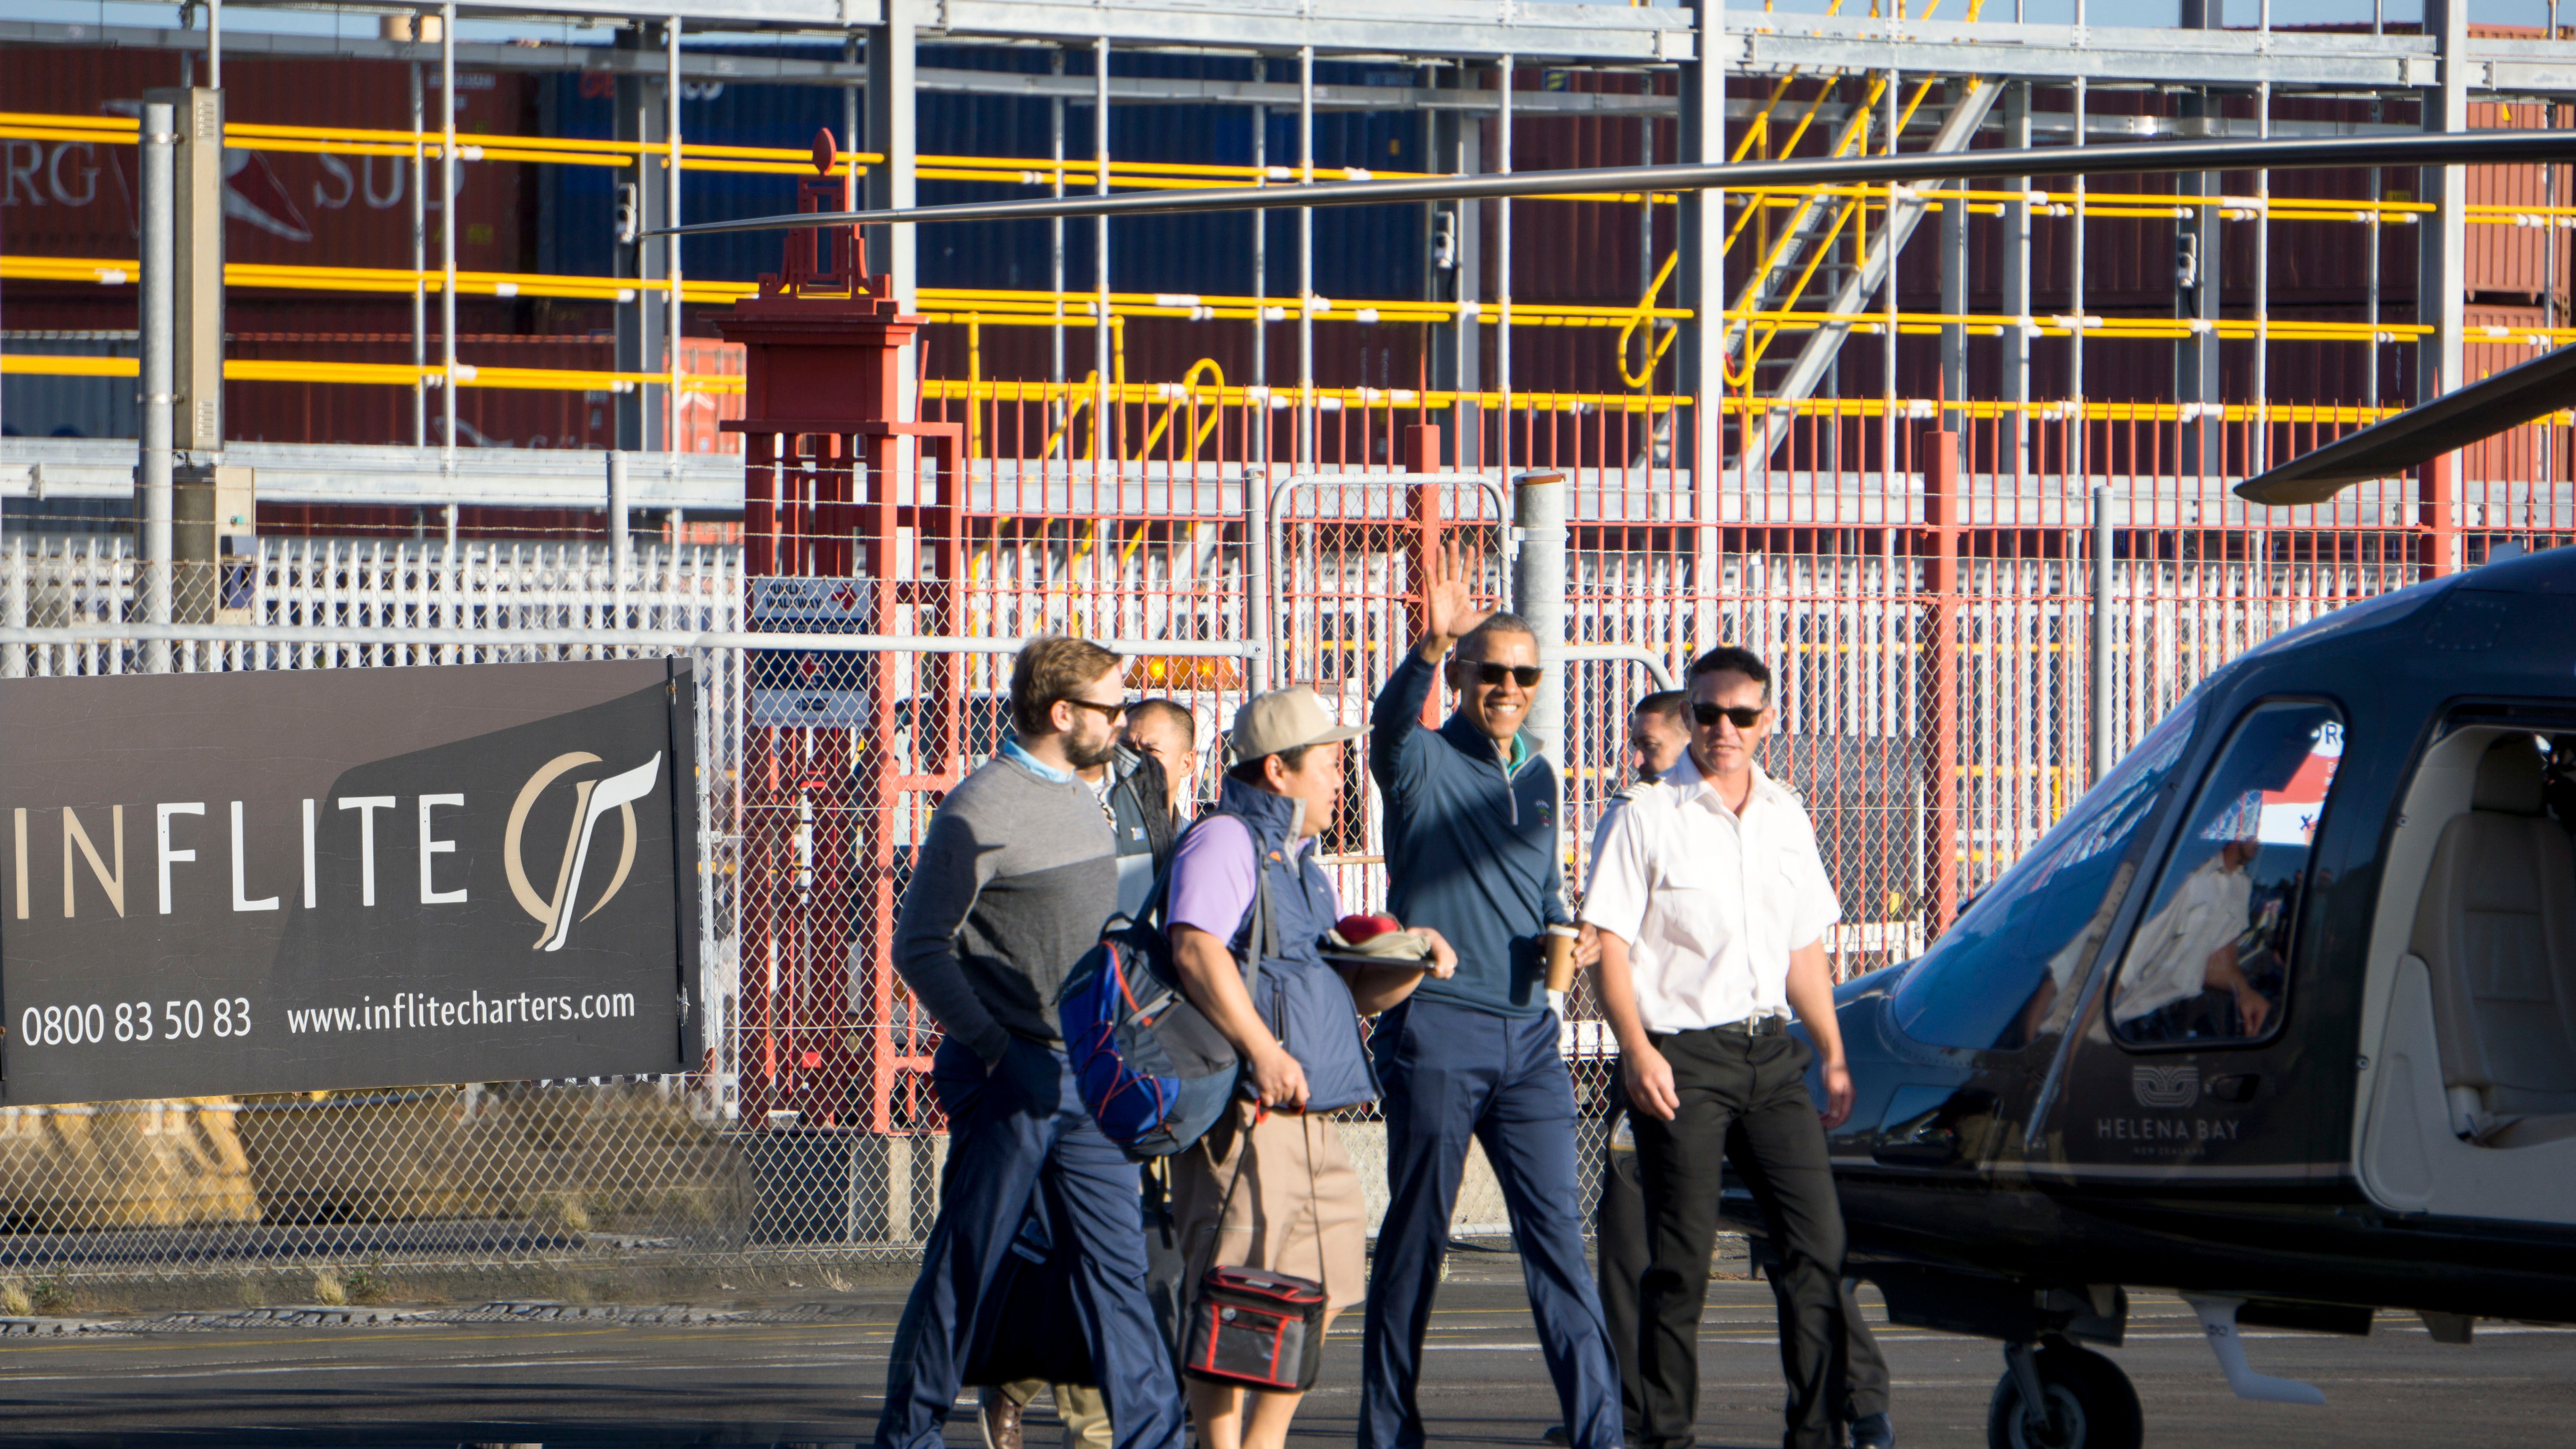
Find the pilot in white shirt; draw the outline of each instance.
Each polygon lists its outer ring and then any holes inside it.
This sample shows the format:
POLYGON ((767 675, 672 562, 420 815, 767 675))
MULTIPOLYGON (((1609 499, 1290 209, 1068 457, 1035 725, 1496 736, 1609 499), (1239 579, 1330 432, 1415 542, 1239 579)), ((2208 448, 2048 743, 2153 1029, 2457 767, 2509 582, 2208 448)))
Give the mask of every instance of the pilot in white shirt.
POLYGON ((1841 916, 1804 808, 1752 760, 1775 721, 1769 666, 1748 651, 1726 646, 1695 660, 1688 683, 1689 749, 1656 786, 1637 792, 1616 815, 1600 845, 1581 915, 1598 932, 1600 1000, 1619 1043, 1653 1256, 1638 1293, 1637 1324, 1612 1325, 1614 1335, 1633 1335, 1644 1443, 1688 1443, 1697 1414, 1698 1340, 1730 1130, 1746 1149, 1735 1164, 1767 1215, 1789 1391, 1787 1443, 1794 1449, 1840 1449, 1837 1417, 1851 1416, 1854 1443, 1888 1443, 1882 1380, 1864 1387, 1860 1353, 1848 1375, 1837 1361, 1851 1327, 1842 1282, 1846 1242, 1823 1132, 1849 1115, 1852 1091, 1835 1017, 1823 935, 1841 916), (1820 1120, 1805 1074, 1820 1058, 1829 1107, 1820 1120), (1815 1045, 1787 1034, 1793 1012, 1815 1045))

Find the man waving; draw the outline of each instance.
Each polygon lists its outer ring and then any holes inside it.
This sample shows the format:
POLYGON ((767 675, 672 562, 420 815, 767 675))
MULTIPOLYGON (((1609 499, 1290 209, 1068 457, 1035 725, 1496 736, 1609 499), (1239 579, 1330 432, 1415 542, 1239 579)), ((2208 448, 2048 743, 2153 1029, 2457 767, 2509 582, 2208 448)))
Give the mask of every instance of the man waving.
POLYGON ((1544 1354, 1575 1449, 1613 1449, 1622 1442, 1617 1368, 1581 1240, 1572 1086, 1543 979, 1547 927, 1571 925, 1562 890, 1556 774, 1521 730, 1541 674, 1534 634, 1520 618, 1473 608, 1462 561, 1454 546, 1425 579, 1426 630, 1376 699, 1370 726, 1370 769, 1383 795, 1390 913, 1409 924, 1437 929, 1459 957, 1453 979, 1428 981, 1380 1020, 1372 1042, 1384 1094, 1390 1204, 1382 1223, 1366 1306, 1360 1449, 1417 1449, 1426 1438, 1417 1400, 1423 1340, 1471 1137, 1482 1145, 1506 1201, 1544 1354), (1434 684, 1443 676, 1458 698, 1456 709, 1436 731, 1419 724, 1434 684))

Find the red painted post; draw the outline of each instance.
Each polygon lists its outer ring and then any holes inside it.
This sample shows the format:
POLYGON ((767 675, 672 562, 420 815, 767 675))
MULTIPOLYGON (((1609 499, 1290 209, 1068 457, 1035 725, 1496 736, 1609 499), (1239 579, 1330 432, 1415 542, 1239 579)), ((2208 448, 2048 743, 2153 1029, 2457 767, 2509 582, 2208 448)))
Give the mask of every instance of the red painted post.
MULTIPOLYGON (((740 1020, 761 1033, 759 1051, 740 1054, 742 1120, 756 1128, 787 1111, 802 1125, 892 1131, 920 1120, 895 1121, 929 1059, 914 1033, 895 1039, 899 986, 888 967, 899 844, 891 827, 903 793, 953 784, 958 698, 954 661, 929 661, 911 672, 914 748, 940 752, 908 772, 891 747, 898 730, 895 668, 871 655, 822 655, 834 686, 863 695, 862 719, 817 726, 754 719, 741 764, 748 798, 742 889, 740 1020), (852 1022, 852 1002, 865 1002, 873 1020, 852 1022)), ((887 277, 870 277, 855 226, 788 233, 780 273, 762 276, 757 294, 735 304, 718 328, 745 347, 746 416, 721 426, 747 435, 746 570, 751 576, 847 580, 829 593, 798 594, 794 608, 809 613, 836 603, 848 628, 933 635, 957 632, 962 502, 961 425, 913 422, 900 403, 902 352, 923 322, 899 309, 887 277), (939 464, 936 501, 897 487, 899 448, 907 436, 939 464), (898 537, 914 528, 922 577, 900 566, 898 537)), ((799 183, 801 211, 851 208, 850 178, 828 131, 815 144, 820 179, 799 183)))
MULTIPOLYGON (((1408 624, 1406 647, 1421 637, 1426 621, 1423 592, 1431 559, 1437 557, 1443 545, 1443 501, 1439 487, 1427 485, 1412 488, 1413 536, 1409 544, 1408 575, 1411 590, 1406 596, 1408 624)), ((1418 475, 1439 472, 1443 429, 1437 425, 1419 425, 1403 429, 1403 461, 1407 470, 1418 475)), ((1436 687, 1424 703, 1423 724, 1435 728, 1441 719, 1442 691, 1436 687)))
POLYGON ((1443 435, 1443 429, 1437 424, 1407 425, 1401 431, 1401 466, 1407 471, 1419 474, 1440 472, 1443 435))
POLYGON ((2419 562, 2426 578, 2441 578, 2454 570, 2457 537, 2455 484, 2459 453, 2444 453, 2422 464, 2418 506, 2419 562))

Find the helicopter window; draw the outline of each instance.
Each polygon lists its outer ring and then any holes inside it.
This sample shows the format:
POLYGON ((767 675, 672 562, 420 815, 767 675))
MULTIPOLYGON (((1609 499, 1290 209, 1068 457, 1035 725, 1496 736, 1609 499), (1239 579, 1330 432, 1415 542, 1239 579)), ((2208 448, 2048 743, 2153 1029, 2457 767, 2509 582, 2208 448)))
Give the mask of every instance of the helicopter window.
POLYGON ((1904 977, 1892 1000, 1897 1028, 1916 1041, 1953 1048, 2013 1050, 2062 1025, 2076 977, 2094 957, 2124 896, 2157 801, 2190 742, 2197 693, 2185 699, 2014 866, 1974 899, 1973 904, 1904 977))
POLYGON ((2314 838, 2342 753, 2343 725, 2338 711, 2326 704, 2303 701, 2264 704, 2249 712, 2212 766, 2130 946, 2109 1004, 2112 1027, 2125 1041, 2146 1044, 2251 1040, 2278 1024, 2287 983, 2290 936, 2314 838))

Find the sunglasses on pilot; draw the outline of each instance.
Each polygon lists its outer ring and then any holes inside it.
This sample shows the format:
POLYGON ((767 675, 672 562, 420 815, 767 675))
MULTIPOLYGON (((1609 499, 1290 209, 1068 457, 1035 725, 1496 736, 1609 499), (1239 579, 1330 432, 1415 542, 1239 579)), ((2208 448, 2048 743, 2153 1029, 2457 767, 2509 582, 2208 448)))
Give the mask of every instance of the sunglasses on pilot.
POLYGON ((1738 730, 1750 730, 1759 722, 1765 712, 1765 707, 1723 707, 1712 704, 1695 702, 1690 707, 1691 716, 1700 728, 1714 728, 1722 718, 1732 722, 1738 730))
POLYGON ((1475 680, 1487 686, 1501 686, 1507 679, 1515 682, 1525 690, 1535 689, 1544 675, 1541 666, 1509 666, 1497 663, 1474 661, 1459 661, 1473 668, 1475 680))

